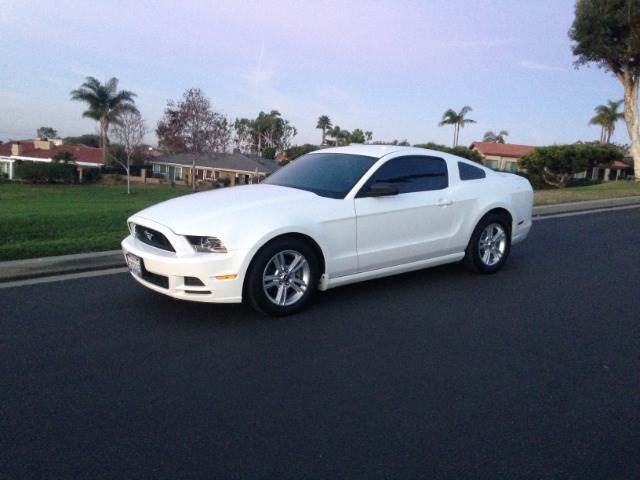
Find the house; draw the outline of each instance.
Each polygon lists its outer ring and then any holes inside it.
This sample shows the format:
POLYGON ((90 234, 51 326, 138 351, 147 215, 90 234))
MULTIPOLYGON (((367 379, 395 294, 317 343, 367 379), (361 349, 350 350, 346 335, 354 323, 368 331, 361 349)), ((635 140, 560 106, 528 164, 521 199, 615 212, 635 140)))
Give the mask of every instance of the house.
POLYGON ((518 170, 518 163, 520 158, 533 151, 536 147, 527 145, 492 143, 494 142, 472 142, 470 148, 479 152, 483 159, 484 165, 495 170, 514 172, 518 170))
POLYGON ((67 152, 73 155, 74 160, 68 162, 77 165, 78 169, 79 180, 82 181, 82 176, 84 168, 99 168, 103 165, 102 158, 102 150, 98 148, 81 146, 64 145, 60 139, 53 139, 49 140, 33 140, 11 141, 0 144, 0 175, 13 180, 15 169, 15 163, 21 161, 50 163, 56 155, 62 152, 67 152))
POLYGON ((195 159, 195 169, 196 181, 228 181, 230 185, 258 183, 280 166, 274 161, 236 151, 232 153, 212 153, 200 154, 184 153, 167 155, 147 160, 151 165, 154 176, 162 176, 171 181, 184 181, 191 184, 191 168, 195 159))
POLYGON ((629 164, 622 161, 616 160, 609 164, 599 164, 589 168, 580 178, 587 178, 592 180, 615 181, 635 176, 632 165, 634 164, 631 158, 629 164))

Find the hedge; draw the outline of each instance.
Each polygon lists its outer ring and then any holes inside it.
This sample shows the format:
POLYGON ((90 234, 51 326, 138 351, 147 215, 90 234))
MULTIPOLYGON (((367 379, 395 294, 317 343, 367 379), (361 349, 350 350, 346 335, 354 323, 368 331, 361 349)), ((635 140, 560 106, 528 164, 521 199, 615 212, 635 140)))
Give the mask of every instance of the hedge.
POLYGON ((74 183, 76 180, 76 167, 70 164, 60 163, 16 162, 15 166, 15 177, 27 183, 36 183, 40 184, 47 183, 74 183))

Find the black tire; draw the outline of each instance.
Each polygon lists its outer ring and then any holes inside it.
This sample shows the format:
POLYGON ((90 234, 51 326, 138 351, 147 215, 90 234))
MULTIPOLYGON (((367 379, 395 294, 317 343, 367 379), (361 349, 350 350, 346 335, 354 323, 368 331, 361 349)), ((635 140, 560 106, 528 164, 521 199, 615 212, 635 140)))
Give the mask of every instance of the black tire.
MULTIPOLYGON (((298 238, 290 237, 281 237, 270 242, 260 249, 254 257, 248 270, 245 285, 245 296, 251 306, 258 311, 273 316, 281 316, 293 314, 304 308, 316 292, 320 276, 319 261, 313 249, 304 241, 298 238), (277 304, 269 297, 283 298, 278 293, 281 286, 285 292, 284 297, 287 301, 287 295, 291 293, 290 301, 299 293, 295 288, 301 289, 301 284, 295 282, 293 273, 291 281, 292 286, 288 287, 290 279, 287 275, 286 280, 279 278, 273 282, 282 282, 284 283, 267 289, 263 287, 263 276, 268 272, 267 267, 274 268, 275 264, 271 261, 279 254, 284 254, 286 259, 293 259, 294 255, 290 252, 299 253, 306 261, 308 266, 306 286, 305 290, 292 304, 277 304)), ((275 274, 275 270, 268 273, 275 274)), ((271 275, 275 277, 280 275, 271 275)))
MULTIPOLYGON (((511 227, 509 217, 496 213, 489 213, 482 218, 474 230, 466 250, 463 264, 470 270, 477 273, 488 274, 493 274, 499 271, 503 267, 506 262, 510 252, 511 242, 511 227), (491 225, 499 225, 505 234, 504 243, 504 250, 499 260, 495 263, 484 261, 481 252, 480 241, 484 231, 491 225)), ((495 260, 495 256, 490 256, 491 260, 495 260)))

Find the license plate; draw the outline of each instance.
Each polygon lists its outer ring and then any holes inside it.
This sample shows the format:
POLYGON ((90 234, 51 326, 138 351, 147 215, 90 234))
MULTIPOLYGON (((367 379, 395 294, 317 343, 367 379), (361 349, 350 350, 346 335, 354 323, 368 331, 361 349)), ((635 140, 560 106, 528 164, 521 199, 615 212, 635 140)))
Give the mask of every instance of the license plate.
POLYGON ((128 253, 126 255, 126 259, 130 272, 137 276, 142 277, 142 259, 134 254, 128 253))

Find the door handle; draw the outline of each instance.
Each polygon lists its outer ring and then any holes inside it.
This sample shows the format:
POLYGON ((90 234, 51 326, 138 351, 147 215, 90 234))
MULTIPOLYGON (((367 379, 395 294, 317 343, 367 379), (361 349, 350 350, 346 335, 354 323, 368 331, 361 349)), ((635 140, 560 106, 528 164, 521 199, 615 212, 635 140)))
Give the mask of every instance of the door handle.
POLYGON ((453 203, 453 201, 449 199, 440 199, 436 202, 436 206, 442 207, 452 205, 453 203))

